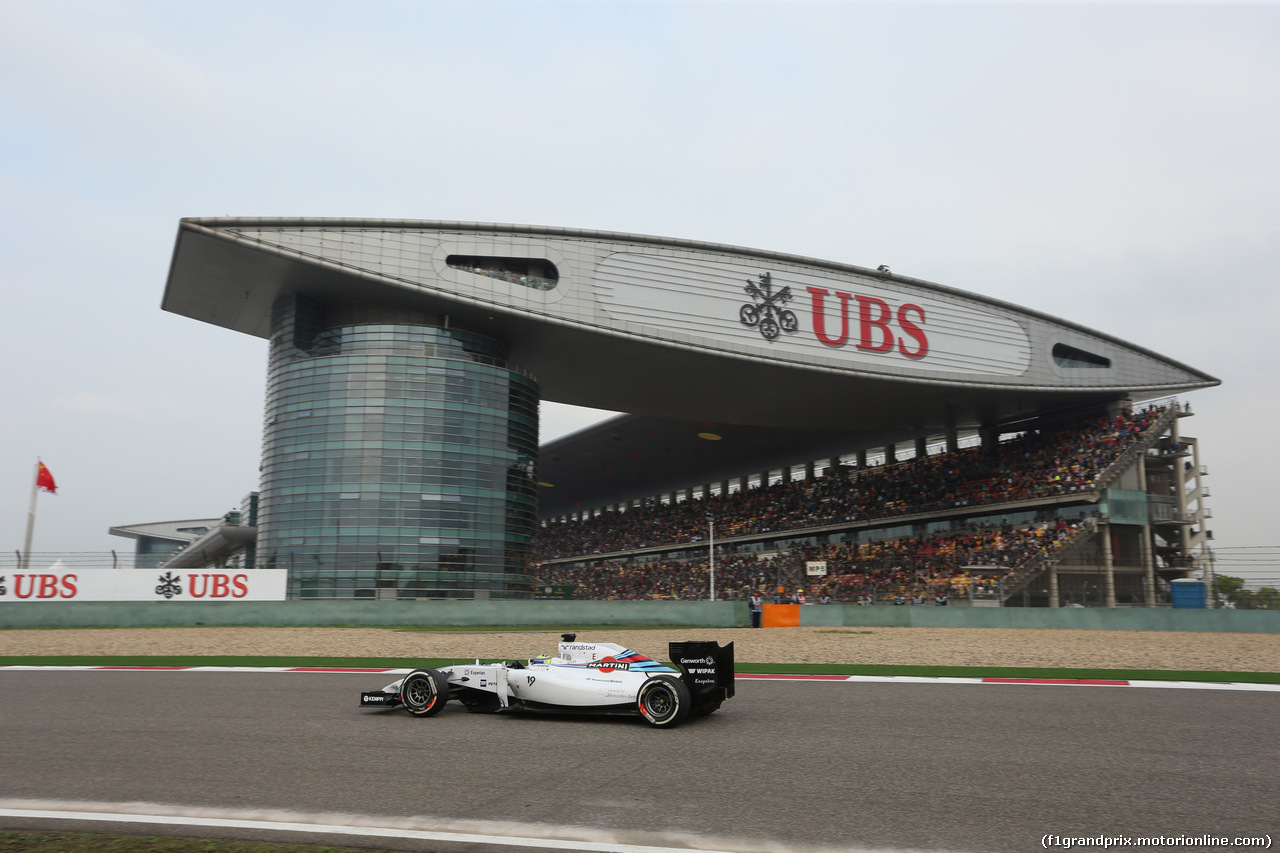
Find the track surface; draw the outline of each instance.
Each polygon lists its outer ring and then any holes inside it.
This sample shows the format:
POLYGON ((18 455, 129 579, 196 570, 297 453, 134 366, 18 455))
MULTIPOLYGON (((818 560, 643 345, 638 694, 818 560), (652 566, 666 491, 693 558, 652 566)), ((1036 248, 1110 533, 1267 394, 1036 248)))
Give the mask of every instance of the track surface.
MULTIPOLYGON (((1042 836, 1275 835, 1280 827, 1280 697, 1276 693, 1043 686, 742 681, 722 712, 670 731, 653 730, 637 720, 469 714, 452 705, 431 720, 355 709, 357 694, 395 679, 382 674, 47 671, 0 672, 0 800, 169 804, 177 807, 360 815, 444 827, 526 832, 470 820, 587 828, 587 836, 638 845, 681 846, 671 833, 699 836, 696 847, 743 850, 772 839, 797 849, 816 847, 996 851, 1040 850, 1042 836)), ((389 849, 451 851, 506 848, 450 841, 370 838, 363 843, 389 849)), ((111 831, 264 837, 246 831, 103 826, 111 831)), ((54 826, 49 820, 5 817, 0 826, 54 826)), ((314 838, 351 846, 358 838, 314 838)))

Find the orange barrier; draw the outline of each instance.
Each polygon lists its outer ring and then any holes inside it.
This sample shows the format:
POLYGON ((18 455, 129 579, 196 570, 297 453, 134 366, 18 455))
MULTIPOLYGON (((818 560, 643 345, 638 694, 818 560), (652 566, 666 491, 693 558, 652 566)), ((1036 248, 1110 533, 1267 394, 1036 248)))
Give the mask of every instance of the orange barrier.
POLYGON ((775 627, 798 627, 800 623, 800 605, 792 604, 762 604, 762 627, 766 628, 775 627))

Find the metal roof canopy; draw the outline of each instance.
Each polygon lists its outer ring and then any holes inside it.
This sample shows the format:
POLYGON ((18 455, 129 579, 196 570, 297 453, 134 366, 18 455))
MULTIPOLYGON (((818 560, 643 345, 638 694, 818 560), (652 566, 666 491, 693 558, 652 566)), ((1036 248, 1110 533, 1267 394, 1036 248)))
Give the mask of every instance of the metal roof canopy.
MULTIPOLYGON (((1186 372, 1184 382, 1140 389, 1028 387, 851 374, 830 369, 736 357, 723 351, 659 341, 469 297, 237 236, 236 228, 417 229, 511 232, 564 239, 604 239, 719 252, 880 276, 863 268, 775 253, 680 240, 560 228, 390 220, 192 219, 181 221, 162 309, 263 338, 269 338, 271 307, 277 298, 297 292, 324 301, 372 301, 410 306, 447 317, 451 324, 483 331, 509 343, 511 364, 535 375, 545 400, 632 414, 544 445, 538 478, 554 486, 541 489, 541 514, 555 515, 782 466, 885 445, 924 435, 1035 416, 1039 413, 1099 406, 1131 395, 1136 401, 1219 383, 1215 378, 1117 339, 1103 337, 1186 372), (698 432, 715 432, 721 440, 698 439, 698 432)), ((1044 319, 1045 315, 977 295, 911 279, 891 278, 1044 319)), ((1084 329, 1049 317, 1062 326, 1084 329)))

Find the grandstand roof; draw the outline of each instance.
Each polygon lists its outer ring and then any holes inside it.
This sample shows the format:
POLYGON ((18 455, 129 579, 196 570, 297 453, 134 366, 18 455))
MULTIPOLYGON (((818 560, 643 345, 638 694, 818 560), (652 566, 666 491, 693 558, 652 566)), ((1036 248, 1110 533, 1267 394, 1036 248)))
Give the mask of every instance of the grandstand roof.
POLYGON ((551 443, 544 450, 541 477, 580 496, 545 495, 544 506, 613 502, 611 481, 669 483, 676 474, 700 482, 722 479, 729 464, 756 471, 794 460, 827 456, 951 427, 964 428, 1121 399, 1146 399, 1217 384, 1219 380, 1135 344, 1012 304, 880 270, 767 251, 640 235, 533 226, 396 220, 214 218, 181 220, 162 308, 257 337, 269 338, 271 306, 281 296, 299 293, 327 302, 378 302, 413 307, 455 325, 481 330, 509 343, 511 364, 536 376, 543 399, 637 415, 551 443), (719 441, 697 438, 708 430, 721 436, 719 441))
POLYGON ((140 539, 146 537, 169 540, 176 542, 191 542, 203 535, 209 530, 223 523, 221 518, 213 519, 193 519, 114 526, 108 529, 109 534, 127 538, 140 539))

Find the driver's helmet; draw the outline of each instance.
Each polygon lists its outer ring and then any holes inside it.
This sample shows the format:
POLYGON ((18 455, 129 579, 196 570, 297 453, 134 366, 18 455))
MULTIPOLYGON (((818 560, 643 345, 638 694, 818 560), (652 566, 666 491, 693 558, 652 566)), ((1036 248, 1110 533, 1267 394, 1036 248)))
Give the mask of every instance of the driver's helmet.
POLYGON ((552 657, 548 654, 540 654, 530 659, 530 663, 535 664, 548 664, 552 657))

